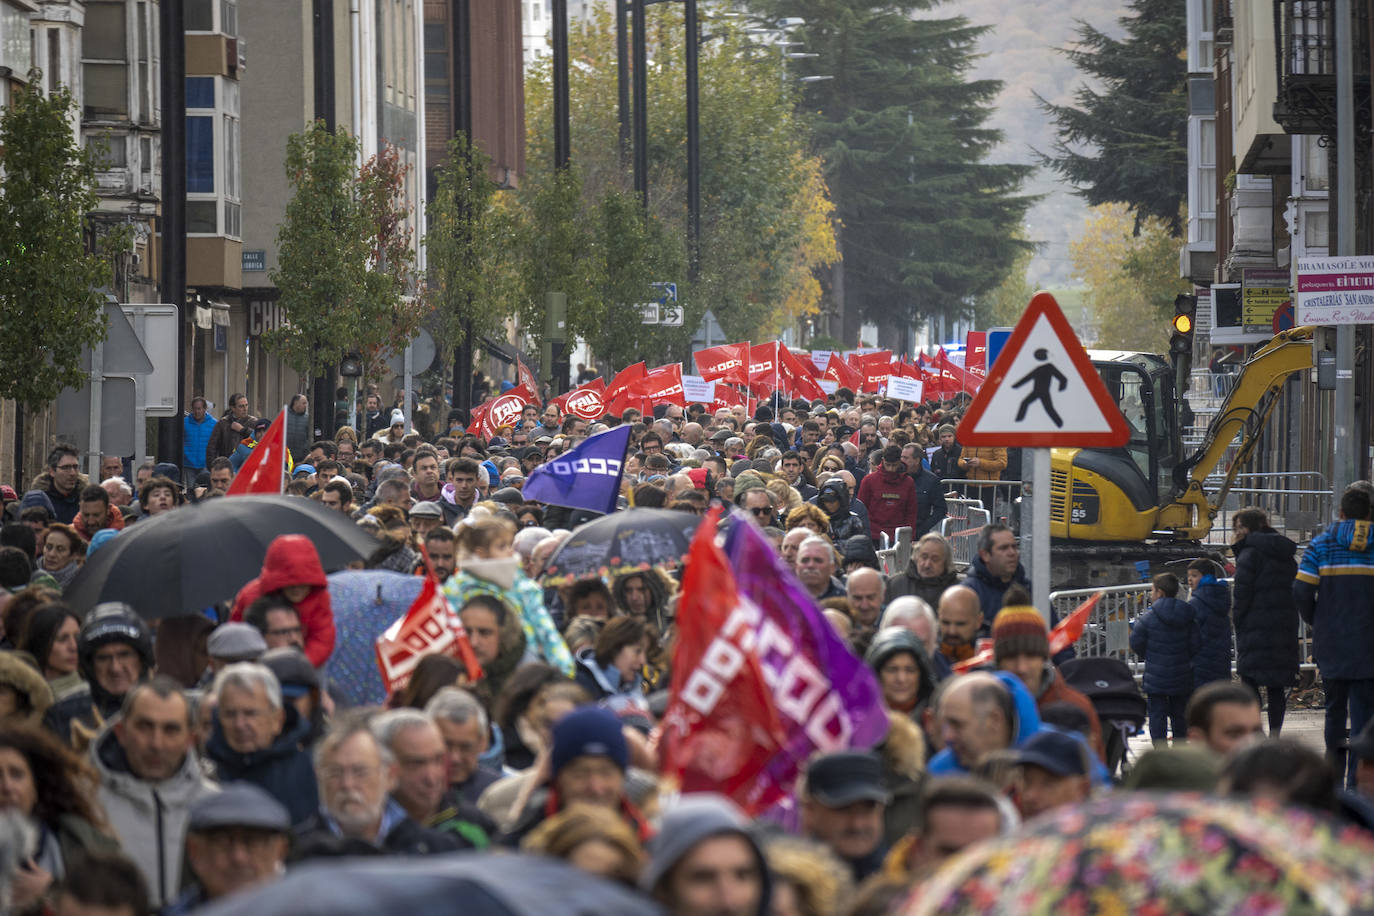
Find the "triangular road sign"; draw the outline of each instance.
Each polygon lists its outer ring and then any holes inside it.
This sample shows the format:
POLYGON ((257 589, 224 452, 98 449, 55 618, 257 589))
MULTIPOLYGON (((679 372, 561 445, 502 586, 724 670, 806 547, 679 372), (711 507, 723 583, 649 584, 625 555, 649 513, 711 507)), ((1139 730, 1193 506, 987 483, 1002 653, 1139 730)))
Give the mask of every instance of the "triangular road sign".
POLYGON ((1130 429, 1052 295, 1043 291, 1034 296, 958 426, 957 440, 964 445, 1022 447, 1106 447, 1124 445, 1130 438, 1130 429))

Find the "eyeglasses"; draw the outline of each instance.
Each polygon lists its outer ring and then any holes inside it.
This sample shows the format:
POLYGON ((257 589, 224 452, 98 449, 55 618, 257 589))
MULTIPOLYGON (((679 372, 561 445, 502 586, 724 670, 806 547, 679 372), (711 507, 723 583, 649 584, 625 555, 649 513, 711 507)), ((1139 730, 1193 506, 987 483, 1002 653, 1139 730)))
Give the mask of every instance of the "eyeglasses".
POLYGON ((80 467, 79 463, 71 463, 67 464, 60 464, 56 466, 56 470, 63 471, 79 471, 80 467))
POLYGON ((767 517, 773 515, 773 510, 768 507, 757 507, 747 510, 752 514, 759 517, 767 517))

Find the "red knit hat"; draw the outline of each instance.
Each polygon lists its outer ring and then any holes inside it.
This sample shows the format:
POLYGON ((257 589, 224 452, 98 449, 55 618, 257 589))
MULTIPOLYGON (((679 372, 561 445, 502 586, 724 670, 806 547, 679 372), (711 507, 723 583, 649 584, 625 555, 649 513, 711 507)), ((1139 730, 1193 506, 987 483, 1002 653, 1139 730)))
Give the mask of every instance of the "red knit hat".
POLYGON ((1034 606, 1023 605, 1005 607, 995 616, 991 630, 995 660, 999 663, 1003 658, 1023 654, 1050 657, 1048 631, 1045 620, 1034 606))

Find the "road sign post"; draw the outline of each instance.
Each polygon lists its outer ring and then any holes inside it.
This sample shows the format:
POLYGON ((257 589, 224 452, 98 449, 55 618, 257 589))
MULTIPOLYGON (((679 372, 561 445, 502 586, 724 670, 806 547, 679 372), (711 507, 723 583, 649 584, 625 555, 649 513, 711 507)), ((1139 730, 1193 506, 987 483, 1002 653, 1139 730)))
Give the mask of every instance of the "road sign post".
POLYGON ((1053 297, 1042 291, 1036 295, 1000 351, 959 426, 958 439, 965 446, 1027 447, 1030 466, 1023 495, 1023 520, 1026 498, 1030 499, 1029 532, 1023 524, 1023 551, 1030 556, 1032 595, 1036 608, 1048 618, 1050 582, 1051 447, 1120 446, 1129 440, 1130 428, 1053 297))

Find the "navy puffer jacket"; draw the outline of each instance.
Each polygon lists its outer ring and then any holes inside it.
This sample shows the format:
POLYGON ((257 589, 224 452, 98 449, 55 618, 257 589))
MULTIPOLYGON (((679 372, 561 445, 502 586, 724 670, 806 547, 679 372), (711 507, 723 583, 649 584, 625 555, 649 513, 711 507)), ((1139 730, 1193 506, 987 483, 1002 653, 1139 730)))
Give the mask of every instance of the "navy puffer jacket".
POLYGON ((1295 542, 1271 529, 1251 532, 1234 546, 1236 561, 1233 616, 1235 626, 1239 674, 1261 685, 1290 686, 1297 679, 1300 663, 1299 614, 1293 595, 1293 585, 1297 572, 1295 542))
POLYGON ((1165 597, 1158 600, 1146 611, 1138 617, 1131 631, 1130 648, 1145 661, 1142 688, 1147 695, 1187 695, 1192 689, 1192 660, 1199 647, 1200 637, 1191 606, 1177 599, 1165 597))
POLYGON ((1232 638, 1230 615, 1231 598, 1227 586, 1209 575, 1203 577, 1193 591, 1188 604, 1192 608, 1200 635, 1201 645, 1193 660, 1193 683, 1195 688, 1216 680, 1229 680, 1231 676, 1232 638))

